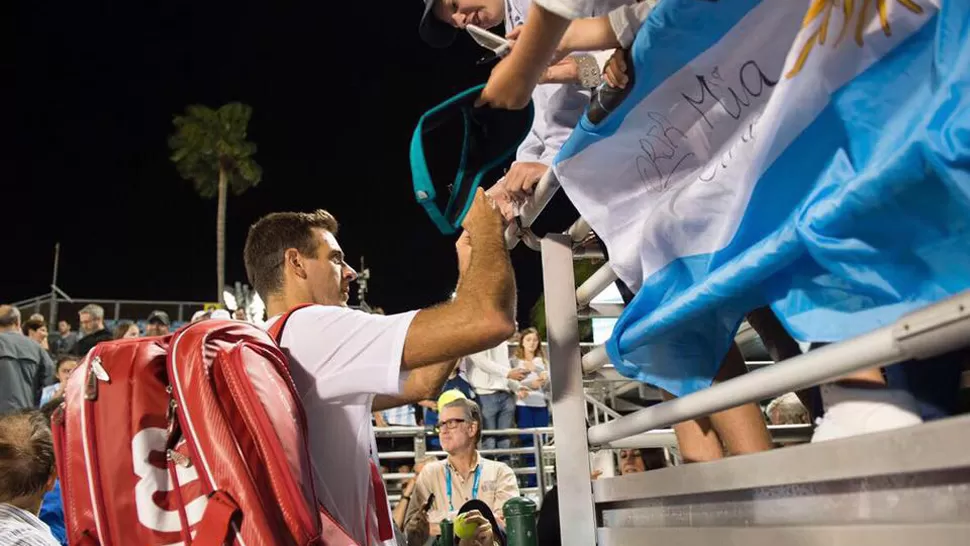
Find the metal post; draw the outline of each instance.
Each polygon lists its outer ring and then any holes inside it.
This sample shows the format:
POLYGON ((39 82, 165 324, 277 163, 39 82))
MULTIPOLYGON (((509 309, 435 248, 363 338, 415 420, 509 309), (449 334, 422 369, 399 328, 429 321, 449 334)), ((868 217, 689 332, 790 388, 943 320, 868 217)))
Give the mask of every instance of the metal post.
POLYGON ((120 302, 115 302, 114 307, 114 320, 117 321, 120 319, 120 302))
POLYGON ((53 271, 51 284, 50 305, 49 329, 54 330, 57 326, 57 288, 56 290, 59 265, 59 242, 55 243, 53 271))
POLYGON ((546 491, 544 470, 545 468, 543 457, 541 435, 537 432, 533 431, 533 443, 536 472, 536 484, 539 491, 539 495, 540 503, 546 491))
POLYGON ((574 273, 570 238, 566 235, 552 234, 542 240, 541 247, 547 333, 550 351, 550 373, 553 421, 557 445, 555 453, 558 480, 559 498, 568 500, 559 504, 562 546, 588 546, 596 544, 596 522, 590 477, 589 451, 586 426, 586 402, 583 389, 574 273))

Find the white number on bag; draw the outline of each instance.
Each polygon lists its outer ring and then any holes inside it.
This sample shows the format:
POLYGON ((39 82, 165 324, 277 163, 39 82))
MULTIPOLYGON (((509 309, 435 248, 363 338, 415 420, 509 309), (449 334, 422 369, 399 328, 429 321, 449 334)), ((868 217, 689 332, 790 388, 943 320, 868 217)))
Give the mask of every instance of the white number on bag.
MULTIPOLYGON (((178 510, 163 510, 153 499, 155 492, 171 492, 174 487, 167 469, 157 467, 149 462, 150 455, 155 452, 164 454, 168 431, 162 428, 147 428, 138 432, 132 439, 132 460, 135 474, 140 478, 135 487, 135 499, 138 521, 148 529, 163 532, 179 532, 182 526, 178 510)), ((184 505, 189 526, 193 526, 201 520, 207 500, 203 495, 184 505)), ((183 486, 199 478, 194 465, 187 468, 175 465, 178 484, 183 486)))

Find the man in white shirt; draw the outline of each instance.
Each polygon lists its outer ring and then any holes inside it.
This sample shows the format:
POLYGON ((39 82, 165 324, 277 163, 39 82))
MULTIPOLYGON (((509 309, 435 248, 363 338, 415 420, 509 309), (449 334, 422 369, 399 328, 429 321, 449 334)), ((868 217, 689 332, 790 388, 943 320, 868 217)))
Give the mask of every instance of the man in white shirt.
MULTIPOLYGON (((478 396, 482 414, 483 430, 510 429, 514 426, 516 392, 519 388, 519 383, 529 372, 522 368, 512 368, 509 357, 508 343, 503 341, 499 346, 468 356, 464 361, 468 371, 468 380, 478 396)), ((482 449, 508 449, 511 445, 511 437, 503 436, 499 439, 495 436, 487 436, 482 441, 482 449)))
POLYGON ((463 223, 464 230, 456 245, 460 278, 454 299, 435 307, 389 316, 369 314, 347 308, 350 285, 356 278, 336 239, 337 221, 325 210, 312 213, 275 213, 262 218, 250 228, 243 254, 249 280, 266 304, 269 328, 286 312, 305 304, 317 304, 294 311, 283 329, 281 343, 291 362, 291 372, 307 413, 316 491, 322 503, 360 545, 393 544, 392 524, 383 484, 373 479, 372 468, 376 451, 370 413, 436 396, 459 357, 489 348, 508 338, 514 331, 515 283, 504 239, 504 221, 492 201, 480 189, 463 223))

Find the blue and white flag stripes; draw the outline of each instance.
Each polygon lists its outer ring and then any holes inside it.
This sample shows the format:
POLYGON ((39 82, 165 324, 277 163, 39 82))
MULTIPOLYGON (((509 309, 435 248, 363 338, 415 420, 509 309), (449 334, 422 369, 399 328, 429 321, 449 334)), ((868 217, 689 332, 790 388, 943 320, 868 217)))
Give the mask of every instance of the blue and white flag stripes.
POLYGON ((728 1, 662 0, 639 31, 633 49, 635 83, 626 101, 596 127, 584 118, 555 160, 556 174, 573 203, 607 245, 616 274, 638 293, 618 322, 606 349, 622 373, 682 395, 708 386, 746 311, 768 303, 792 335, 800 341, 839 341, 893 321, 901 315, 970 287, 970 2, 938 0, 734 0, 728 1))

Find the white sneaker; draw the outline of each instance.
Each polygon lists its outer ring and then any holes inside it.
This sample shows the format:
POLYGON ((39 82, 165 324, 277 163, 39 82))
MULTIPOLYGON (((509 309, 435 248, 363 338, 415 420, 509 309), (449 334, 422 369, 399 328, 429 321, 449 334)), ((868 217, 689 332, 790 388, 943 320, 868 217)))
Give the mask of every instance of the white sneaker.
POLYGON ((922 424, 916 400, 910 392, 894 389, 872 389, 843 387, 835 384, 821 385, 824 412, 823 417, 817 420, 811 443, 922 424))

